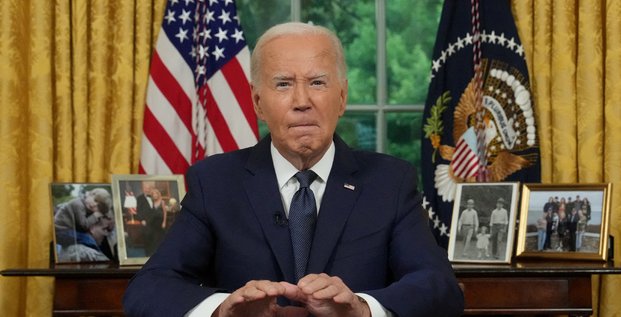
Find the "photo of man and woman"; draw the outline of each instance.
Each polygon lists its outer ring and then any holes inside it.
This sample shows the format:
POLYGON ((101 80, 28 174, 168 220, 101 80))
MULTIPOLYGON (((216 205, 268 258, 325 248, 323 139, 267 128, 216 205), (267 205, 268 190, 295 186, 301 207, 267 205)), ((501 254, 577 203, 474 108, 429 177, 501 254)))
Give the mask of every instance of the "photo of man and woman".
POLYGON ((119 203, 115 207, 117 211, 117 228, 120 234, 119 239, 119 256, 120 264, 143 264, 154 253, 172 224, 181 208, 180 203, 185 191, 182 175, 162 176, 130 175, 113 175, 113 192, 119 203))

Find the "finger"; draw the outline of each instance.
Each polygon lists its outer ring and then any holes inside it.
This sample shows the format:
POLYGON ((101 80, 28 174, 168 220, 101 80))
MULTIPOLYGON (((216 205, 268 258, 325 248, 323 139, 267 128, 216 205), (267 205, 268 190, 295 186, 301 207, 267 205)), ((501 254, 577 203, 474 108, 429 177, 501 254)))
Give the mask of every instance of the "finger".
POLYGON ((321 273, 323 274, 310 274, 302 278, 297 284, 300 289, 306 294, 311 294, 317 291, 326 287, 331 283, 330 278, 327 274, 321 273))
POLYGON ((318 291, 322 298, 326 298, 326 296, 332 297, 339 293, 343 289, 347 288, 339 277, 332 277, 322 273, 312 280, 308 279, 304 285, 300 287, 302 291, 306 294, 315 296, 318 291))
POLYGON ((290 300, 300 302, 306 302, 306 296, 300 289, 297 285, 295 285, 285 282, 280 282, 281 286, 284 288, 284 292, 281 295, 285 297, 290 300))
POLYGON ((262 280, 258 281, 251 281, 254 282, 250 285, 259 290, 263 292, 268 296, 279 296, 283 294, 285 290, 284 286, 283 286, 278 282, 274 282, 265 280, 262 280))
POLYGON ((328 284, 323 288, 315 291, 311 294, 314 299, 322 300, 329 299, 333 299, 338 296, 341 295, 346 295, 347 293, 348 292, 344 292, 342 288, 336 285, 330 284, 328 284))

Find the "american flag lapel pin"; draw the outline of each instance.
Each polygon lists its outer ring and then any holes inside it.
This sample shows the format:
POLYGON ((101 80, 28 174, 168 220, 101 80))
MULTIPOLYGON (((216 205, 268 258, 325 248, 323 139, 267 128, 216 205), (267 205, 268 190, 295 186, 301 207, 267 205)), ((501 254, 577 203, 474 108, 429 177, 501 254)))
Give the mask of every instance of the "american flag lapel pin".
POLYGON ((352 190, 355 190, 355 186, 348 183, 345 183, 344 186, 344 188, 354 191, 352 190))

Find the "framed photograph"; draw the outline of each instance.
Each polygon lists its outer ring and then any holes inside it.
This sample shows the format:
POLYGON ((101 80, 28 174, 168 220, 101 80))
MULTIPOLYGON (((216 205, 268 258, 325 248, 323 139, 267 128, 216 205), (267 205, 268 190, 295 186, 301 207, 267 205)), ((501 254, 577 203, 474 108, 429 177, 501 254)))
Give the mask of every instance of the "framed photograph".
POLYGON ((51 205, 53 220, 54 253, 55 263, 109 262, 117 260, 117 237, 115 228, 111 185, 99 183, 50 183, 50 189, 51 205))
POLYGON ((112 175, 112 190, 114 198, 114 207, 116 218, 116 227, 118 235, 119 264, 124 265, 143 265, 155 251, 180 210, 180 202, 185 194, 185 183, 182 175, 112 175))
POLYGON ((510 263, 513 249, 519 187, 519 183, 460 183, 457 188, 453 209, 449 243, 449 259, 453 262, 492 263, 510 263))
POLYGON ((523 185, 517 248, 516 256, 522 257, 587 260, 600 260, 605 261, 607 257, 609 212, 611 187, 610 182, 601 184, 566 184, 562 185, 528 184, 523 185))

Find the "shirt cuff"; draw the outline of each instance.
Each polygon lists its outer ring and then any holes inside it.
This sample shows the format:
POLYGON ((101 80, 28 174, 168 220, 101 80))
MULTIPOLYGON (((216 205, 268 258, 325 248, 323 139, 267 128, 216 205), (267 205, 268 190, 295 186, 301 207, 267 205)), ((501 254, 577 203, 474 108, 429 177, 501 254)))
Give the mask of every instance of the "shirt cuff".
POLYGON ((356 295, 357 295, 364 299, 367 303, 370 309, 371 315, 371 317, 393 317, 393 314, 379 303, 375 298, 367 294, 363 293, 356 293, 356 295))
POLYGON ((208 297, 192 309, 185 314, 184 317, 199 317, 197 316, 205 317, 210 317, 213 313, 219 306, 230 294, 228 293, 215 293, 208 297))

